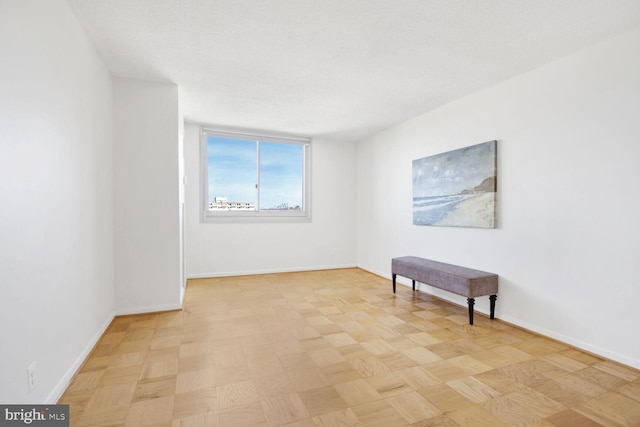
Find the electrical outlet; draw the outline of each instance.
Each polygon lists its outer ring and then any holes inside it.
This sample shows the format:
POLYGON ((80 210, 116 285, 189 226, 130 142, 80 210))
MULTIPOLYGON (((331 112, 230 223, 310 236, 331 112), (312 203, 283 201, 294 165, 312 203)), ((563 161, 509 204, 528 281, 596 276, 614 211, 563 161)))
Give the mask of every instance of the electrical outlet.
POLYGON ((34 360, 27 368, 28 384, 28 389, 30 393, 36 386, 38 382, 37 372, 36 367, 37 369, 37 364, 34 360))

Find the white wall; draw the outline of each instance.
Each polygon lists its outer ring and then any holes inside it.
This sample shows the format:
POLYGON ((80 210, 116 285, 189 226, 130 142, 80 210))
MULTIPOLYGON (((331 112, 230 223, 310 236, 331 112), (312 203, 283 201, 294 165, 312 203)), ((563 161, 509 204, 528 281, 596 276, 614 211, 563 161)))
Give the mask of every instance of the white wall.
POLYGON ((176 309, 181 307, 180 243, 179 150, 179 127, 178 88, 174 85, 153 83, 114 77, 113 119, 114 123, 115 244, 115 286, 117 314, 124 314, 176 309))
POLYGON ((114 304, 113 281, 112 92, 111 77, 64 1, 58 0, 0 2, 0 156, 0 337, 0 403, 54 403, 113 316, 114 304), (28 393, 26 367, 36 360, 39 381, 33 392, 28 393))
POLYGON ((186 249, 185 231, 186 227, 184 218, 185 210, 185 181, 184 152, 184 119, 180 101, 177 106, 179 110, 178 117, 178 131, 179 135, 178 140, 178 177, 179 199, 179 253, 180 257, 179 262, 180 273, 179 274, 181 285, 180 301, 183 301, 187 283, 186 270, 185 247, 186 249))
MULTIPOLYGON (((640 249, 640 201, 637 196, 640 179, 640 119, 640 31, 635 31, 578 53, 394 127, 358 144, 358 263, 362 268, 390 277, 390 259, 395 256, 416 255, 497 273, 501 276, 497 307, 497 317, 625 363, 640 368, 640 341, 628 332, 638 328, 637 303, 640 299, 637 266, 640 249), (498 139, 498 228, 494 230, 412 226, 411 160, 482 142, 498 139)), ((476 307, 487 313, 488 302, 482 297, 476 307)), ((464 298, 452 297, 453 301, 465 305, 464 298)))
POLYGON ((188 277, 206 277, 347 267, 353 267, 356 263, 356 144, 329 140, 313 140, 312 145, 312 221, 307 223, 202 223, 200 219, 199 126, 187 123, 185 130, 185 164, 188 181, 186 188, 186 256, 188 277))

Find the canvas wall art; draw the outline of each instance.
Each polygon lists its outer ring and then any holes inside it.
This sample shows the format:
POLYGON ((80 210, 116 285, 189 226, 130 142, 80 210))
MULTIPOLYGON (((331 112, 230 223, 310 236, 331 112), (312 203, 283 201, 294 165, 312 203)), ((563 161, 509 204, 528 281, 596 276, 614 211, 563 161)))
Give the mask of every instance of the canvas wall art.
POLYGON ((415 160, 413 162, 413 224, 420 225, 490 228, 496 228, 496 158, 497 140, 487 142, 415 160))

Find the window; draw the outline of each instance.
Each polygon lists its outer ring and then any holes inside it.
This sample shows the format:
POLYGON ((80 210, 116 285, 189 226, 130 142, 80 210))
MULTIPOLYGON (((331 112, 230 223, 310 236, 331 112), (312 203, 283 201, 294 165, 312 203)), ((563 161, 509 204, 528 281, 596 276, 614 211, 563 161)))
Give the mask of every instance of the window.
POLYGON ((222 130, 203 128, 201 138, 203 220, 212 222, 223 221, 253 221, 257 218, 278 221, 310 221, 310 139, 306 138, 262 133, 222 130))

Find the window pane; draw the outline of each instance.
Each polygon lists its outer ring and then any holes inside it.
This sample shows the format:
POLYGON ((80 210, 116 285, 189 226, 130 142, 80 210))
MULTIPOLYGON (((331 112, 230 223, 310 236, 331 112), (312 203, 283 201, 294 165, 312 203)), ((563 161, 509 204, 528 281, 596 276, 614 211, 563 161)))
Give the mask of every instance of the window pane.
POLYGON ((260 147, 260 210, 303 210, 303 165, 304 147, 301 145, 261 142, 260 147))
POLYGON ((256 176, 257 145, 255 141, 208 136, 207 140, 208 158, 208 190, 209 210, 227 210, 231 209, 252 210, 256 208, 256 176))

